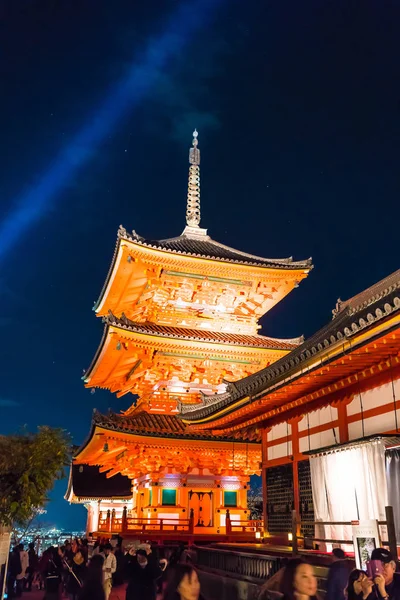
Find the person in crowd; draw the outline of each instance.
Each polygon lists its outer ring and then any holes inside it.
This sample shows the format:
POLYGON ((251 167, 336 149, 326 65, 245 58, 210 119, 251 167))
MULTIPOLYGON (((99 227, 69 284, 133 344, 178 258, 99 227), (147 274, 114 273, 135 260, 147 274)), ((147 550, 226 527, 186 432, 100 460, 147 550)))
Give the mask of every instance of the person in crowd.
MULTIPOLYGON (((78 545, 76 543, 75 547, 76 551, 73 557, 72 563, 68 565, 68 569, 69 573, 67 582, 66 586, 66 590, 69 596, 70 600, 77 600, 77 598, 84 581, 86 573, 86 564, 83 556, 80 550, 78 545)), ((74 548, 74 545, 71 546, 74 548)))
POLYGON ((359 569, 355 569, 351 571, 349 577, 347 587, 345 591, 345 598, 348 600, 367 600, 371 595, 373 586, 373 582, 370 580, 365 572, 359 569))
POLYGON ((73 559, 74 554, 72 550, 72 546, 70 541, 68 540, 66 540, 63 546, 64 550, 64 558, 69 562, 71 562, 73 559))
POLYGON ((59 600, 61 596, 61 581, 62 567, 61 560, 58 553, 58 549, 54 547, 50 547, 44 552, 45 561, 40 563, 39 568, 44 570, 41 571, 44 582, 45 591, 44 600, 59 600))
POLYGON ((150 548, 147 550, 140 547, 137 551, 131 550, 128 556, 127 572, 128 576, 128 586, 126 592, 126 600, 156 600, 156 581, 161 576, 162 572, 157 559, 152 553, 150 548))
POLYGON ((116 561, 116 571, 113 576, 113 586, 119 586, 124 583, 124 579, 126 567, 126 561, 125 554, 122 548, 122 544, 117 544, 114 554, 116 561))
POLYGON ((158 560, 160 568, 162 572, 161 576, 158 579, 156 583, 157 585, 157 596, 162 594, 162 592, 166 584, 168 573, 168 567, 169 565, 167 557, 167 553, 165 548, 160 548, 158 552, 158 560))
POLYGON ((181 542, 178 547, 173 551, 170 557, 169 562, 170 566, 172 567, 182 562, 186 562, 186 559, 183 559, 185 552, 185 545, 181 542))
POLYGON ((28 551, 29 565, 27 573, 27 587, 28 591, 32 591, 32 584, 38 572, 39 568, 39 561, 38 556, 35 550, 35 546, 33 542, 31 542, 28 547, 29 549, 28 551))
POLYGON ((85 537, 85 539, 81 540, 81 543, 79 547, 82 554, 84 558, 86 565, 88 562, 89 554, 89 550, 88 541, 85 537))
MULTIPOLYGON (((394 557, 390 551, 384 548, 378 548, 373 550, 371 557, 371 560, 376 560, 382 562, 383 574, 374 578, 374 582, 378 596, 378 598, 385 600, 400 600, 400 574, 395 573, 397 566, 394 557)), ((374 591, 368 599, 372 600, 374 591)))
POLYGON ((283 600, 297 600, 301 597, 301 600, 318 600, 317 595, 317 581, 314 572, 313 567, 300 558, 299 558, 290 560, 284 570, 281 585, 281 591, 283 595, 283 600))
POLYGON ((332 555, 333 562, 329 570, 327 581, 327 589, 326 600, 345 600, 345 589, 347 585, 352 566, 351 562, 347 559, 344 551, 340 548, 333 548, 332 555))
POLYGON ((162 598, 164 600, 202 600, 200 593, 200 583, 195 569, 189 564, 177 564, 171 567, 168 573, 168 577, 162 598))
POLYGON ((111 592, 112 586, 113 576, 116 571, 117 567, 117 562, 115 557, 112 551, 112 545, 108 542, 104 547, 104 554, 102 555, 104 559, 103 567, 104 581, 104 588, 105 600, 108 600, 111 592))
POLYGON ((92 555, 100 554, 104 554, 104 546, 100 541, 96 541, 94 545, 93 551, 92 555))
POLYGON ((14 598, 15 594, 15 587, 17 576, 21 573, 22 569, 19 547, 15 546, 10 554, 9 559, 8 575, 7 588, 7 595, 9 599, 14 598))
POLYGON ((78 600, 105 600, 105 593, 103 583, 103 575, 104 557, 100 553, 91 558, 87 571, 85 581, 78 595, 78 600))
POLYGON ((18 547, 19 551, 20 558, 21 564, 21 571, 16 577, 16 596, 19 597, 21 596, 24 588, 27 575, 27 571, 29 566, 29 557, 28 552, 24 550, 24 544, 20 543, 18 547))

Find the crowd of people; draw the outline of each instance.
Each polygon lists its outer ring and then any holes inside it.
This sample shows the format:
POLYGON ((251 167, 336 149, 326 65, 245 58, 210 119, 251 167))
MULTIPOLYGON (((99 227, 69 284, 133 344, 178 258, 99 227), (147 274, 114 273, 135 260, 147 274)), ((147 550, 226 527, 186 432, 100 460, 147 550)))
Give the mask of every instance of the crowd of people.
MULTIPOLYGON (((32 543, 26 552, 22 543, 13 548, 10 555, 7 586, 8 598, 19 597, 34 586, 44 590, 44 600, 58 600, 66 596, 71 600, 108 600, 113 586, 122 586, 127 600, 201 600, 199 578, 183 545, 173 551, 148 544, 141 544, 124 550, 121 539, 114 545, 108 542, 91 544, 86 540, 74 539, 57 548, 49 547, 39 558, 32 543)), ((400 600, 400 574, 396 573, 396 558, 386 549, 378 548, 373 551, 370 563, 375 568, 374 572, 351 568, 355 565, 340 549, 335 549, 327 583, 326 600, 400 600)), ((280 589, 283 600, 317 600, 317 580, 313 566, 300 558, 289 560, 281 578, 280 589)), ((264 596, 264 600, 269 599, 268 592, 264 596)))
MULTIPOLYGON (((355 562, 346 556, 342 549, 335 549, 333 553, 333 562, 328 575, 325 600, 400 600, 400 574, 396 573, 397 564, 395 559, 389 551, 383 548, 378 548, 373 551, 369 564, 373 563, 376 569, 375 573, 353 568, 355 562)), ((282 600, 318 600, 317 583, 314 568, 302 559, 291 559, 282 574, 280 589, 283 595, 282 600)), ((268 594, 264 599, 268 598, 268 594)))
POLYGON ((16 545, 10 554, 7 583, 7 594, 9 599, 21 597, 23 593, 31 591, 34 586, 43 591, 43 600, 58 600, 67 597, 71 600, 108 600, 113 586, 121 586, 127 600, 154 600, 158 597, 167 600, 198 600, 200 596, 200 587, 196 572, 188 562, 188 556, 182 544, 173 551, 145 543, 123 549, 121 538, 114 546, 110 542, 98 540, 94 544, 85 539, 67 540, 61 547, 50 547, 39 557, 33 543, 29 544, 29 552, 25 551, 23 543, 16 545))

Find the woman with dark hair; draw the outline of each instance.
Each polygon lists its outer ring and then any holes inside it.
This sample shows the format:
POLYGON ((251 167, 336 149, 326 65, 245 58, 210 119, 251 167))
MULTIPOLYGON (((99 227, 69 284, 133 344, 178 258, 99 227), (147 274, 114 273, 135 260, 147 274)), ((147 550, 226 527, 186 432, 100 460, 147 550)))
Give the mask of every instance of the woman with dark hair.
POLYGON ((350 574, 346 591, 347 600, 366 600, 372 592, 373 582, 370 580, 365 572, 359 569, 354 569, 350 574))
POLYGON ((78 600, 105 600, 105 595, 103 587, 103 568, 104 558, 99 554, 92 556, 88 566, 85 581, 78 596, 78 600))
POLYGON ((283 594, 283 600, 300 600, 318 600, 317 593, 317 581, 312 566, 299 558, 300 559, 293 559, 289 561, 283 573, 281 587, 281 591, 283 594))
POLYGON ((178 564, 169 569, 167 582, 163 596, 163 600, 203 600, 200 594, 200 583, 195 569, 189 564, 178 564))

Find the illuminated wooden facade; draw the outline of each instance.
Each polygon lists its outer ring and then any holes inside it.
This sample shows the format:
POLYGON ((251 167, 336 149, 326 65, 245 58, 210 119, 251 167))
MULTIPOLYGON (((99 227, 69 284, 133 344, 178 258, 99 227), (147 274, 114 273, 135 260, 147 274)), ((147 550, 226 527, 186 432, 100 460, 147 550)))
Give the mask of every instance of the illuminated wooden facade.
MULTIPOLYGON (((311 260, 296 262, 291 259, 267 259, 241 252, 214 241, 200 225, 199 151, 196 131, 189 157, 190 165, 186 220, 186 227, 179 237, 158 241, 145 239, 120 227, 114 256, 105 284, 94 309, 105 325, 103 337, 92 363, 83 377, 86 387, 108 389, 119 397, 133 393, 133 404, 122 415, 94 415, 90 437, 74 457, 74 467, 99 467, 99 477, 127 476, 132 484, 131 506, 110 508, 109 499, 87 501, 91 528, 100 531, 150 534, 158 529, 199 536, 218 535, 236 529, 245 540, 248 532, 254 537, 254 525, 248 526, 247 492, 250 474, 260 473, 261 447, 258 441, 241 441, 232 436, 195 433, 176 416, 180 406, 195 406, 225 391, 228 383, 250 375, 273 363, 298 347, 303 338, 279 339, 259 335, 259 319, 299 284, 312 269, 311 260)), ((74 489, 74 477, 72 473, 67 499, 72 502, 84 502, 74 489)))
POLYGON ((262 443, 263 492, 266 533, 274 534, 291 531, 291 509, 295 509, 302 519, 313 521, 312 502, 308 456, 326 448, 329 452, 343 445, 377 435, 399 436, 400 382, 400 271, 398 271, 346 302, 338 301, 332 321, 300 346, 275 364, 228 387, 227 391, 201 406, 181 406, 181 415, 185 423, 190 424, 199 433, 234 436, 241 439, 258 440, 262 443), (278 479, 282 482, 277 490, 278 479))
POLYGON ((250 475, 260 471, 261 450, 259 444, 246 442, 242 443, 232 439, 210 435, 193 435, 177 416, 138 412, 131 416, 94 414, 91 432, 87 442, 80 448, 74 459, 74 476, 71 481, 67 499, 72 502, 84 502, 89 510, 89 518, 96 513, 99 521, 90 520, 91 531, 101 531, 108 510, 114 510, 114 527, 104 531, 119 532, 124 506, 127 506, 125 533, 133 535, 145 527, 148 535, 159 529, 160 522, 164 523, 164 534, 174 533, 176 526, 181 534, 189 532, 189 519, 193 520, 190 534, 200 536, 225 533, 226 509, 230 510, 230 521, 243 523, 248 521, 247 496, 250 475), (128 504, 115 501, 110 508, 110 493, 102 499, 85 497, 78 479, 77 468, 81 465, 83 472, 95 464, 99 465, 99 475, 104 474, 108 481, 112 482, 114 477, 124 476, 131 484, 131 496, 128 504))

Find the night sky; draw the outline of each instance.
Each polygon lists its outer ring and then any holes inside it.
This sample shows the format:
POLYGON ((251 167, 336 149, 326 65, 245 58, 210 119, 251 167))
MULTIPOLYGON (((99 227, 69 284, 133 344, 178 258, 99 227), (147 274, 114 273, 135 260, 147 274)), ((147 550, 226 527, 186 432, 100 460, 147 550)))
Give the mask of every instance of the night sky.
MULTIPOLYGON (((344 300, 400 267, 398 246, 400 59, 398 2, 335 0, 191 0, 187 28, 184 19, 174 22, 181 0, 92 0, 14 0, 0 3, 1 37, 0 153, 1 157, 0 271, 1 339, 0 433, 11 433, 25 424, 32 430, 42 423, 67 429, 79 445, 88 433, 93 408, 120 410, 129 407, 129 396, 119 400, 106 391, 85 391, 81 378, 99 344, 103 326, 91 310, 107 275, 120 223, 146 237, 159 239, 179 235, 184 228, 189 149, 193 128, 198 128, 201 153, 202 222, 214 239, 250 253, 268 257, 313 258, 315 267, 307 280, 263 320, 264 334, 280 337, 308 336, 328 321, 339 295, 344 300), (108 116, 114 119, 107 132, 93 140, 93 146, 78 147, 74 141, 134 66, 138 67, 123 114, 120 102, 108 104, 108 116), (158 52, 159 37, 170 23, 174 30, 165 60, 151 69, 143 56, 146 46, 158 52), (61 178, 53 173, 53 190, 40 184, 66 152, 73 167, 61 178)), ((66 484, 65 480, 57 485, 45 519, 64 527, 85 526, 85 509, 68 506, 62 499, 66 484)))

